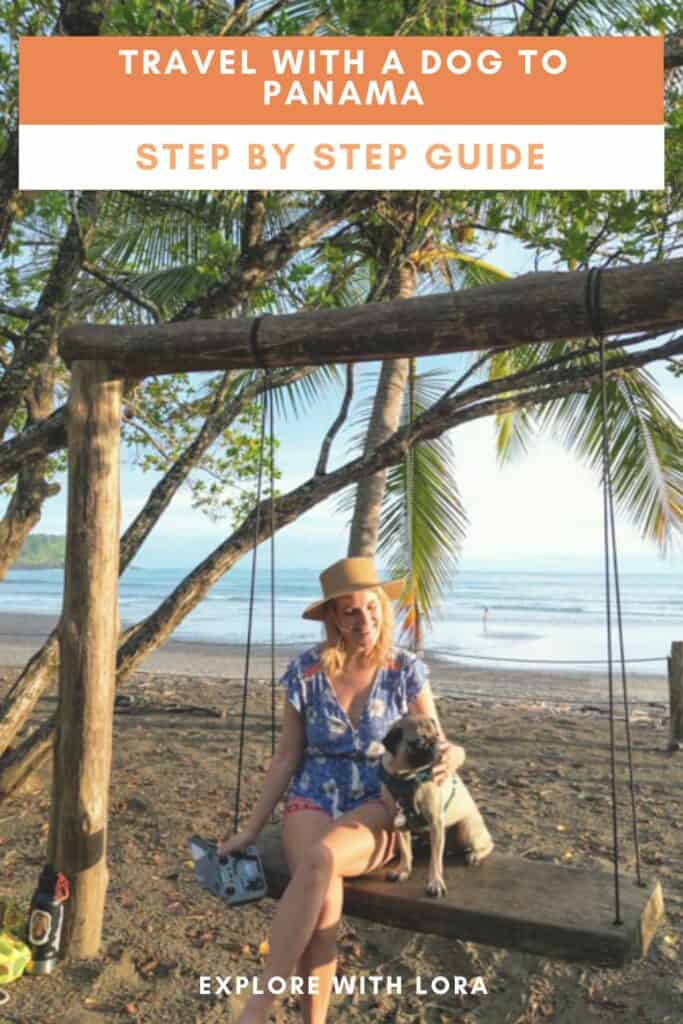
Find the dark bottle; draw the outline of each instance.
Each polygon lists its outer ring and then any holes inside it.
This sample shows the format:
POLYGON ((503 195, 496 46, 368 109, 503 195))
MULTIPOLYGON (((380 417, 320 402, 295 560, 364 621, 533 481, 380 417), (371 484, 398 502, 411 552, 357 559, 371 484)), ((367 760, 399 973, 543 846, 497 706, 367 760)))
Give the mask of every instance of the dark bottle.
POLYGON ((48 864, 44 867, 39 879, 38 886, 32 898, 27 931, 27 939, 32 951, 32 964, 31 973, 38 975, 51 974, 58 960, 64 915, 64 904, 68 898, 69 892, 68 882, 64 875, 55 871, 52 865, 48 864))

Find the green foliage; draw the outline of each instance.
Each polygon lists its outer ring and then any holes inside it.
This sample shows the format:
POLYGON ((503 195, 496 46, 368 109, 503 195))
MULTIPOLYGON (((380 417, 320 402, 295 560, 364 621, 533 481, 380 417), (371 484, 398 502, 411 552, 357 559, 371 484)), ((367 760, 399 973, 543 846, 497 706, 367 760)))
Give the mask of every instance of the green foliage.
POLYGON ((384 0, 382 4, 368 5, 359 0, 333 0, 331 7, 335 14, 338 30, 350 35, 371 36, 412 35, 418 36, 445 35, 457 36, 469 34, 474 31, 479 12, 469 0, 384 0))
POLYGON ((61 567, 64 563, 66 540, 64 536, 45 534, 32 534, 27 538, 22 546, 16 565, 17 568, 46 568, 61 567))
MULTIPOLYGON (((166 473, 194 441, 210 411, 222 375, 211 375, 199 389, 196 380, 187 374, 176 374, 158 378, 149 378, 142 382, 133 400, 128 404, 123 433, 124 444, 131 450, 135 462, 143 472, 166 473)), ((242 519, 253 505, 255 498, 255 484, 260 452, 261 404, 252 401, 216 440, 186 481, 192 495, 192 505, 214 521, 223 520, 229 524, 242 519)), ((235 378, 225 402, 237 396, 244 378, 235 378)), ((269 475, 269 457, 265 457, 264 474, 269 475)))
POLYGON ((183 0, 164 0, 151 3, 147 0, 115 0, 108 8, 103 34, 114 35, 140 35, 179 36, 209 34, 219 34, 231 12, 232 4, 223 3, 201 4, 189 4, 183 0))

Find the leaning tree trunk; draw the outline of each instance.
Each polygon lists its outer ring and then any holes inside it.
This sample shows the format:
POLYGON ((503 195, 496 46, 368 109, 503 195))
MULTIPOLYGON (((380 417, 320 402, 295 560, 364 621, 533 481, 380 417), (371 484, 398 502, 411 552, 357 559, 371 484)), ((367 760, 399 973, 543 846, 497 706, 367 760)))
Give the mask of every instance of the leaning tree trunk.
MULTIPOLYGON (((385 441, 398 429, 404 395, 408 378, 409 358, 385 360, 382 365, 364 448, 365 453, 372 451, 385 441)), ((357 488, 354 512, 351 526, 348 552, 349 556, 374 556, 378 541, 381 507, 385 491, 387 470, 383 470, 360 481, 357 488)), ((416 270, 414 264, 406 260, 401 266, 397 276, 397 289, 399 298, 412 298, 416 289, 416 270)))
POLYGON ((15 127, 7 132, 4 149, 0 155, 0 252, 4 249, 9 237, 12 224, 17 211, 18 189, 18 129, 15 127))
MULTIPOLYGON (((258 383, 245 387, 238 395, 226 402, 232 378, 228 372, 215 393, 212 409, 196 437, 152 490, 144 507, 126 530, 120 542, 119 569, 121 574, 131 562, 192 469, 224 429, 237 417, 248 402, 261 393, 262 385, 258 383)), ((57 631, 55 630, 25 666, 4 703, 0 702, 0 797, 8 793, 20 777, 20 763, 25 752, 29 761, 33 758, 33 742, 24 740, 16 750, 8 750, 44 692, 53 682, 58 665, 57 631)), ((271 378, 272 386, 281 386, 306 375, 306 369, 280 371, 271 378)))
MULTIPOLYGON (((19 471, 14 493, 0 522, 0 580, 4 579, 8 570, 14 565, 26 539, 41 518, 43 504, 46 499, 59 493, 61 486, 47 482, 47 459, 25 464, 19 471)), ((27 407, 27 424, 28 428, 45 421, 52 414, 54 406, 54 390, 56 377, 57 341, 56 333, 49 345, 45 360, 37 366, 35 378, 26 392, 25 400, 27 407)))

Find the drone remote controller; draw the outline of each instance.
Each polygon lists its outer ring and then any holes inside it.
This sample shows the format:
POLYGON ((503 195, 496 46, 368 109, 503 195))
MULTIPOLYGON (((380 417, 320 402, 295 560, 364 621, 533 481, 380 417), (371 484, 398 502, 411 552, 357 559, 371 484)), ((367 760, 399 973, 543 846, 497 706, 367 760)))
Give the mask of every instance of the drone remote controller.
POLYGON ((266 895, 267 887, 263 867, 256 847, 252 846, 223 858, 218 856, 216 844, 196 835, 190 839, 189 848, 194 863, 195 875, 200 885, 230 904, 236 904, 260 899, 266 895))

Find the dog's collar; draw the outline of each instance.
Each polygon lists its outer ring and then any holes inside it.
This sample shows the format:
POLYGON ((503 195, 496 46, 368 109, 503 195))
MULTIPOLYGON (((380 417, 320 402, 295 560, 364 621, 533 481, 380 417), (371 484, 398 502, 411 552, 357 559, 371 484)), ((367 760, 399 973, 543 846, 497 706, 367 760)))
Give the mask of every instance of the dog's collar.
POLYGON ((425 827, 424 818, 415 810, 414 801, 415 793, 419 785, 431 779, 431 767, 417 771, 406 778, 391 774, 386 771, 384 764, 380 762, 379 773, 379 780, 386 786, 394 800, 400 809, 404 823, 400 828, 417 831, 425 827))
POLYGON ((434 762, 430 762, 425 765, 409 771, 397 772, 393 777, 406 782, 418 781, 423 782, 428 781, 431 777, 431 772, 434 762))
MULTIPOLYGON (((416 831, 424 830, 427 824, 422 816, 415 810, 414 797, 418 785, 431 780, 431 765, 425 768, 420 769, 407 777, 403 777, 389 773, 381 761, 379 767, 379 781, 385 785, 400 808, 405 819, 404 829, 416 831)), ((455 777, 453 777, 450 792, 443 807, 444 812, 450 803, 454 795, 455 789, 455 777)))
POLYGON ((379 768, 379 780, 385 784, 392 794, 396 796, 398 794, 406 796, 411 796, 417 785, 431 780, 431 765, 416 769, 408 774, 402 773, 391 774, 387 771, 382 761, 380 761, 379 768))

